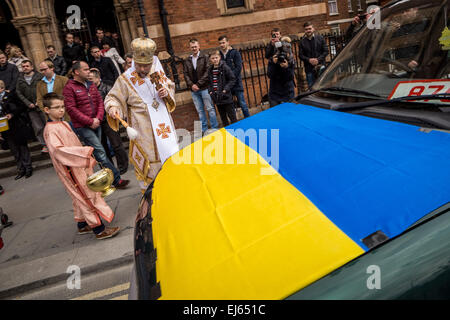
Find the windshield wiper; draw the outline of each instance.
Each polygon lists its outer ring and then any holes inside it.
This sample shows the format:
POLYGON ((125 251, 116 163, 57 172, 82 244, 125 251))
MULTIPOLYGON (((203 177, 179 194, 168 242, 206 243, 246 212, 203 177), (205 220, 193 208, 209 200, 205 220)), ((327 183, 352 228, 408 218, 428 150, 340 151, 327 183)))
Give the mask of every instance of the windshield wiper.
POLYGON ((302 93, 297 96, 292 100, 294 101, 298 101, 303 98, 312 94, 319 92, 329 91, 334 92, 340 92, 351 93, 360 94, 366 96, 375 97, 380 98, 381 96, 367 91, 350 88, 340 87, 332 86, 334 87, 327 87, 302 93))
POLYGON ((339 111, 346 110, 350 110, 361 109, 369 107, 387 105, 394 104, 400 102, 410 101, 431 100, 441 100, 443 99, 450 100, 450 94, 436 94, 432 95, 412 96, 407 96, 390 99, 383 99, 367 101, 331 106, 329 109, 339 111))

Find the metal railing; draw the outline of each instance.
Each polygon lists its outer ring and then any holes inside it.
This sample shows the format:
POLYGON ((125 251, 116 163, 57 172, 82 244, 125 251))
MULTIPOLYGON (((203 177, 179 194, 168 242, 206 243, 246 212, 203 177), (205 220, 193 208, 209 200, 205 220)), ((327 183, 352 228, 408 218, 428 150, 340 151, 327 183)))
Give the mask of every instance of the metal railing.
MULTIPOLYGON (((265 57, 265 44, 259 44, 239 49, 242 59, 243 66, 242 71, 242 80, 244 89, 244 93, 249 107, 254 107, 266 101, 269 88, 269 80, 267 76, 267 69, 268 61, 265 57)), ((183 59, 176 56, 161 61, 168 76, 175 82, 177 92, 188 90, 185 83, 183 73, 183 59)), ((298 37, 292 40, 291 45, 295 60, 295 73, 296 93, 298 94, 307 90, 307 86, 303 63, 299 57, 299 49, 301 39, 298 37)), ((340 34, 322 34, 327 44, 329 53, 326 60, 327 65, 336 57, 346 44, 346 40, 344 36, 340 34)))

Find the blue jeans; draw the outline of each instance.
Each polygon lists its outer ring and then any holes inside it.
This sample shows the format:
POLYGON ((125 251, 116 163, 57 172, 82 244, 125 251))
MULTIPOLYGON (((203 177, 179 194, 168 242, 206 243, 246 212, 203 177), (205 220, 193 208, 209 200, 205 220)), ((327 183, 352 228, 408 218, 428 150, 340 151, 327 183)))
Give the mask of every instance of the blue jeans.
POLYGON ((313 85, 316 79, 316 77, 314 73, 312 72, 310 73, 306 73, 306 78, 308 85, 308 86, 310 90, 313 85))
POLYGON ((250 116, 249 112, 245 99, 244 95, 244 91, 237 91, 233 92, 233 94, 237 98, 239 106, 240 106, 243 112, 244 117, 246 118, 250 116))
POLYGON ((120 173, 118 170, 111 162, 108 158, 106 153, 101 143, 101 126, 96 129, 86 128, 75 128, 75 133, 83 140, 85 144, 94 148, 93 154, 96 160, 104 167, 111 169, 114 175, 113 185, 115 185, 119 182, 120 178, 120 173))
POLYGON ((202 132, 205 132, 208 128, 208 123, 205 112, 204 108, 205 106, 207 111, 210 119, 211 128, 216 129, 218 128, 218 123, 217 121, 215 109, 210 96, 207 89, 195 92, 191 91, 192 96, 194 104, 199 116, 199 118, 202 124, 202 132))

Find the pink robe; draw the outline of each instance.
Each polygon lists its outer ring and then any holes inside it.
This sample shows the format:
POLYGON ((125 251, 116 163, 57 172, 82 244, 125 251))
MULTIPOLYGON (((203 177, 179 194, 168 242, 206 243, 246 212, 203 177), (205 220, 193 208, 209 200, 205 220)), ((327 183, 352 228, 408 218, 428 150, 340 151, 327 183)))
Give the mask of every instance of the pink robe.
POLYGON ((75 221, 80 222, 85 222, 92 228, 102 224, 100 217, 110 223, 114 217, 114 213, 101 196, 100 192, 95 192, 89 189, 86 183, 87 177, 93 174, 93 167, 96 163, 92 155, 94 149, 89 146, 82 146, 77 136, 72 130, 67 122, 61 121, 53 121, 46 124, 44 131, 44 138, 50 154, 52 162, 57 174, 71 197, 73 202, 74 214, 75 221))

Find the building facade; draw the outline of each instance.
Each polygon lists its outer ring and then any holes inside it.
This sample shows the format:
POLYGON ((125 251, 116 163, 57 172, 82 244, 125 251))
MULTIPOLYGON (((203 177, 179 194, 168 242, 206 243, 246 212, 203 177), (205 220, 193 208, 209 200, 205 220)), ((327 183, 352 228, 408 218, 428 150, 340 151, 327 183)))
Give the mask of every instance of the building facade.
MULTIPOLYGON (((180 0, 143 0, 146 22, 150 37, 156 41, 160 50, 167 50, 169 38, 176 54, 188 51, 188 40, 196 37, 204 47, 208 48, 217 46, 217 37, 222 34, 227 34, 233 44, 243 44, 257 42, 269 38, 271 28, 280 27, 284 34, 297 34, 302 32, 304 22, 311 21, 315 24, 318 30, 330 30, 327 21, 327 1, 307 0, 218 0, 202 1, 180 0), (163 16, 168 23, 163 23, 163 16)), ((92 39, 96 25, 107 29, 106 24, 113 25, 109 29, 120 33, 125 51, 129 51, 131 39, 138 37, 143 31, 138 5, 138 1, 130 0, 57 0, 3 0, 0 9, 0 26, 3 31, 13 29, 19 35, 15 36, 10 32, 4 33, 13 35, 12 42, 20 40, 19 44, 30 58, 38 62, 46 57, 45 46, 53 44, 59 52, 64 44, 64 33, 69 31, 64 21, 75 11, 66 12, 71 5, 78 5, 81 9, 81 28, 87 30, 92 39)), ((70 30, 76 34, 78 30, 70 30)))
MULTIPOLYGON (((90 43, 94 36, 96 27, 102 27, 107 31, 119 33, 123 46, 123 52, 129 52, 131 40, 144 34, 143 17, 150 37, 156 41, 160 58, 164 59, 173 55, 183 58, 189 54, 189 39, 194 38, 198 39, 203 49, 210 49, 218 46, 218 36, 226 34, 234 47, 243 48, 257 45, 261 46, 270 41, 270 33, 273 27, 280 27, 283 35, 299 36, 303 35, 303 24, 310 20, 319 32, 342 31, 355 15, 365 10, 371 0, 207 0, 89 0, 1 0, 0 5, 0 34, 4 35, 0 41, 1 50, 7 42, 21 46, 27 57, 38 63, 46 58, 46 45, 54 45, 59 55, 64 44, 64 36, 69 30, 83 42, 90 43), (74 30, 67 22, 77 14, 80 22, 74 30)), ((184 127, 192 129, 191 118, 196 116, 189 91, 177 93, 177 104, 181 107, 176 110, 175 118, 184 127)), ((251 66, 244 70, 244 74, 253 72, 251 66)), ((264 92, 260 90, 261 94, 254 99, 260 101, 264 92)), ((260 66, 253 71, 259 72, 260 66)))

